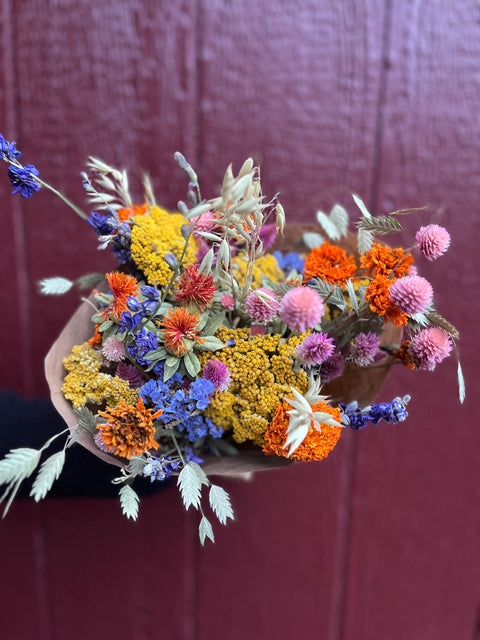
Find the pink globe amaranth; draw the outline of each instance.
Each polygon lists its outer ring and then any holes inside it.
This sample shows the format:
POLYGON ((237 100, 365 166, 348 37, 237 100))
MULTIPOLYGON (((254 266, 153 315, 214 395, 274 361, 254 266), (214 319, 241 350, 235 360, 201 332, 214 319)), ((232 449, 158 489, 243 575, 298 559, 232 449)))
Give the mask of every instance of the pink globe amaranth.
POLYGON ((315 365, 319 365, 329 358, 333 353, 335 349, 333 338, 329 338, 326 333, 317 333, 315 332, 306 337, 296 350, 296 356, 305 366, 310 367, 315 365))
POLYGON ((431 261, 435 260, 447 250, 450 244, 450 235, 445 228, 435 224, 431 224, 420 228, 417 233, 415 238, 419 249, 426 258, 431 261))
POLYGON ((430 283, 422 277, 417 275, 401 277, 393 283, 390 288, 390 298, 403 312, 412 315, 424 312, 433 300, 433 289, 430 283))
POLYGON ((279 304, 274 292, 267 288, 260 287, 248 295, 245 301, 245 306, 249 315, 255 322, 266 323, 270 321, 276 314, 279 308, 279 304), (266 294, 267 297, 260 297, 258 293, 266 294))
POLYGON ((319 323, 325 312, 325 306, 322 298, 315 290, 307 286, 299 286, 288 291, 283 298, 280 304, 279 315, 282 321, 286 323, 289 328, 296 330, 302 333, 308 328, 312 328, 319 323))
POLYGON ((452 349, 452 341, 449 335, 441 329, 433 327, 429 327, 418 332, 412 339, 409 349, 411 357, 420 369, 433 371, 436 365, 445 359, 450 353, 452 349))

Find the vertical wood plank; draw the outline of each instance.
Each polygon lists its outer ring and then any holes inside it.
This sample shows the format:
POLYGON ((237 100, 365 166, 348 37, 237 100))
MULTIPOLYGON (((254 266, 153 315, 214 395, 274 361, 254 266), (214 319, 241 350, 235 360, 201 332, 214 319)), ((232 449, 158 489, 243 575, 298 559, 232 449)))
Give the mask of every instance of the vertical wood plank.
POLYGON ((432 212, 436 223, 447 226, 452 235, 452 247, 434 265, 418 259, 420 273, 431 282, 436 293, 436 306, 461 332, 460 346, 469 397, 462 408, 456 399, 455 360, 440 365, 435 373, 400 371, 392 377, 383 399, 410 391, 413 397, 408 421, 400 426, 375 428, 358 438, 359 451, 354 486, 354 507, 348 579, 348 598, 343 638, 367 639, 381 637, 393 640, 451 638, 473 639, 478 616, 480 571, 478 541, 480 530, 478 453, 480 442, 474 403, 478 394, 476 318, 479 312, 479 298, 472 293, 479 289, 478 226, 478 194, 480 186, 480 143, 478 135, 478 100, 480 93, 478 66, 480 28, 477 3, 466 0, 460 3, 394 2, 384 118, 384 129, 379 167, 378 214, 404 206, 431 205, 431 212, 407 219, 403 242, 406 246, 419 226, 427 223, 432 212))
MULTIPOLYGON (((173 161, 173 153, 179 148, 192 158, 195 151, 195 45, 196 5, 187 0, 168 4, 132 0, 80 3, 70 0, 35 0, 16 4, 14 13, 17 139, 25 161, 37 165, 41 176, 79 204, 86 202, 79 175, 89 154, 95 155, 117 167, 131 170, 133 187, 141 196, 137 176, 145 170, 153 176, 158 201, 172 208, 185 191, 186 180, 173 161)), ((156 637, 160 631, 177 640, 191 638, 193 542, 191 520, 184 514, 175 488, 156 502, 145 500, 139 525, 126 521, 117 500, 47 500, 43 520, 33 531, 44 535, 44 563, 37 552, 45 583, 30 596, 45 597, 51 603, 49 639, 124 636, 126 632, 135 639, 156 637)), ((31 393, 47 394, 42 372, 44 355, 78 303, 78 292, 53 300, 38 297, 35 282, 44 276, 61 275, 74 278, 86 272, 110 270, 116 264, 113 258, 97 251, 95 235, 88 225, 43 189, 30 200, 22 203, 25 214, 25 242, 29 273, 28 295, 32 322, 32 342, 29 359, 34 378, 31 393)), ((18 584, 29 584, 31 567, 26 563, 18 567, 18 584)))
MULTIPOLYGON (((201 24, 200 105, 200 170, 205 194, 215 192, 229 162, 237 169, 249 154, 261 163, 264 192, 268 198, 278 191, 287 214, 287 222, 313 221, 316 208, 328 209, 337 201, 345 202, 352 211, 351 191, 367 197, 371 191, 380 75, 384 3, 286 2, 269 3, 215 1, 202 2, 201 24)), ((327 461, 317 465, 299 465, 289 470, 258 475, 251 484, 231 483, 230 489, 239 521, 224 531, 217 529, 215 547, 205 549, 198 557, 197 637, 204 640, 221 634, 233 640, 245 638, 316 636, 337 640, 343 596, 343 568, 348 520, 349 465, 351 434, 347 433, 327 461), (210 613, 215 602, 215 616, 210 613)))

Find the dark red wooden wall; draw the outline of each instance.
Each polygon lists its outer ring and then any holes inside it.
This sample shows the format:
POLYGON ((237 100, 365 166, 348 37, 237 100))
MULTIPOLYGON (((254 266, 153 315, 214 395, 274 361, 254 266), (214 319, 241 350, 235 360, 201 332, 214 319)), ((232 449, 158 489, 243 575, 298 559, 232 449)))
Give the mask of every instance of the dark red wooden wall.
MULTIPOLYGON (((395 370, 382 393, 384 400, 409 391, 413 396, 408 423, 345 435, 328 461, 258 476, 250 483, 228 482, 238 519, 225 529, 216 529, 217 543, 202 550, 197 541, 195 516, 183 513, 175 488, 143 501, 138 523, 124 521, 115 499, 48 499, 38 506, 21 500, 1 525, 0 639, 73 640, 87 638, 171 638, 177 640, 319 638, 329 640, 474 640, 480 604, 480 443, 478 366, 480 171, 480 8, 477 0, 323 0, 172 0, 168 2, 140 0, 0 0, 0 132, 17 141, 26 162, 34 162, 43 177, 81 203, 83 195, 79 174, 89 153, 133 172, 150 171, 159 200, 171 208, 184 193, 185 180, 171 159, 181 149, 199 171, 205 195, 213 193, 229 161, 238 167, 248 154, 260 161, 266 194, 280 193, 289 221, 312 221, 315 210, 342 201, 353 211, 349 193, 359 192, 374 213, 428 204, 436 221, 451 230, 453 248, 438 263, 421 267, 434 286, 438 308, 462 332, 461 353, 469 396, 463 407, 457 403, 454 359, 432 374, 395 370)), ((2 341, 1 385, 29 397, 47 394, 41 360, 78 301, 75 293, 55 304, 36 295, 36 280, 51 275, 73 276, 110 266, 109 258, 96 250, 94 237, 84 223, 44 191, 27 201, 11 197, 5 174, 0 183, 1 242, 0 297, 2 341)), ((403 243, 426 218, 409 219, 403 243)))

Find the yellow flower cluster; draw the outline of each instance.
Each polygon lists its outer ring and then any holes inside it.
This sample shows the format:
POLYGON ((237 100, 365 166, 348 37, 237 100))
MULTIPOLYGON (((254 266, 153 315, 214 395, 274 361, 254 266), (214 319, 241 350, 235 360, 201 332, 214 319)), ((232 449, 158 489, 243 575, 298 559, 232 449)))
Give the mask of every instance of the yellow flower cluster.
POLYGON ((228 391, 218 393, 213 396, 210 404, 204 413, 217 425, 221 426, 226 430, 232 429, 234 440, 239 443, 251 440, 260 446, 264 444, 265 433, 278 405, 286 394, 291 394, 290 384, 301 393, 306 392, 308 385, 306 372, 294 370, 294 351, 305 336, 292 337, 286 340, 277 335, 270 335, 249 337, 249 329, 228 329, 222 326, 215 335, 225 343, 233 339, 235 344, 214 352, 197 352, 202 365, 212 358, 223 361, 230 370, 232 381, 228 391))
MULTIPOLYGON (((135 216, 131 234, 131 254, 135 263, 145 274, 150 285, 165 286, 170 280, 172 272, 164 259, 166 254, 172 254, 179 260, 183 250, 185 241, 181 233, 181 228, 186 222, 184 217, 178 213, 171 213, 158 207, 152 207, 148 214, 135 216)), ((197 243, 194 238, 190 238, 189 243, 183 262, 184 266, 195 263, 196 257, 197 243)))
MULTIPOLYGON (((285 278, 284 273, 278 266, 276 258, 271 254, 266 254, 256 260, 253 269, 253 278, 252 287, 255 289, 261 287, 263 276, 277 283, 285 278)), ((245 254, 239 254, 232 259, 232 268, 233 274, 241 286, 244 286, 247 267, 247 262, 245 254)))
POLYGON ((80 408, 87 404, 101 404, 105 401, 109 407, 116 407, 122 398, 129 404, 135 404, 138 398, 138 392, 130 387, 128 381, 100 372, 103 362, 102 354, 93 348, 86 342, 73 348, 71 354, 62 361, 67 372, 62 389, 65 397, 70 400, 75 408, 80 408))

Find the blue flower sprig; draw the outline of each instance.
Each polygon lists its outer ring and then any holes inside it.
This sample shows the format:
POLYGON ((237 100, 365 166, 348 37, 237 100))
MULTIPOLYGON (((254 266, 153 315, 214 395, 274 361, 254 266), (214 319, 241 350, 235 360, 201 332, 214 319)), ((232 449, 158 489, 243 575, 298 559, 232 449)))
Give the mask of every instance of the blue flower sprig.
POLYGON ((361 429, 367 426, 368 422, 376 425, 382 420, 388 423, 396 424, 405 420, 408 416, 406 406, 411 399, 409 395, 405 395, 403 398, 397 397, 390 403, 374 403, 366 408, 361 409, 357 401, 350 402, 349 404, 342 403, 338 404, 341 411, 341 423, 353 429, 361 429))

